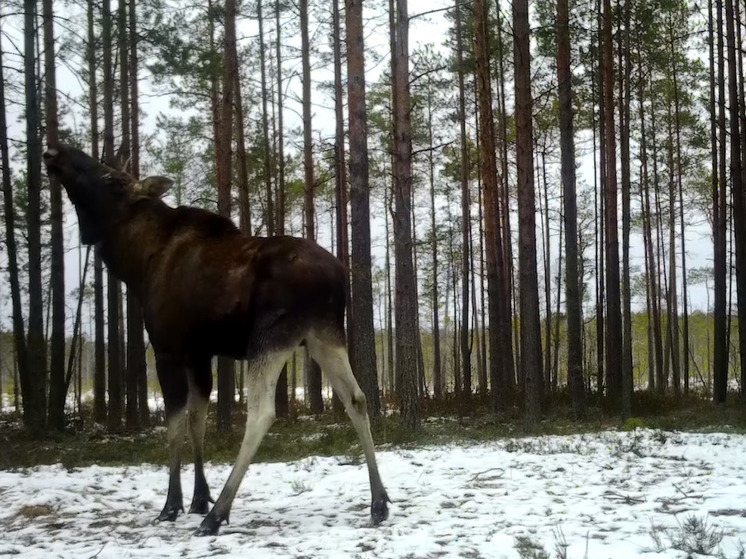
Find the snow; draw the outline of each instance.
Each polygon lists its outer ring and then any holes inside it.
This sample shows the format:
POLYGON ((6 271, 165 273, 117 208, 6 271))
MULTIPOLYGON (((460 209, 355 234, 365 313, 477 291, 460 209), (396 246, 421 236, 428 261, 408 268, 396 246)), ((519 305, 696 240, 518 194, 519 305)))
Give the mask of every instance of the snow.
MULTIPOLYGON (((68 470, 59 465, 0 472, 0 557, 22 554, 25 559, 60 557, 136 558, 141 557, 340 557, 454 557, 517 558, 520 540, 542 545, 553 558, 558 544, 566 543, 567 558, 698 557, 670 546, 693 515, 723 537, 712 553, 735 559, 746 542, 746 436, 725 433, 695 434, 639 430, 578 435, 505 439, 487 443, 378 451, 379 467, 392 502, 389 519, 380 526, 372 527, 369 516, 369 488, 365 466, 340 457, 312 457, 290 463, 253 464, 234 503, 230 522, 217 537, 198 538, 192 535, 202 517, 184 514, 173 523, 152 523, 165 501, 168 480, 165 466, 91 467, 68 470)), ((205 472, 215 496, 231 471, 228 464, 208 464, 205 472)), ((193 481, 192 466, 184 467, 182 478, 187 510, 193 481)))

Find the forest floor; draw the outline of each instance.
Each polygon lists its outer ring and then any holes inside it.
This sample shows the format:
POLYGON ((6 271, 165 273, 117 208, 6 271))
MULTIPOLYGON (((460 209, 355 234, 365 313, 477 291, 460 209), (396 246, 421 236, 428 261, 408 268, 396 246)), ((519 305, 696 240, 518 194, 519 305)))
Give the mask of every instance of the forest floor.
MULTIPOLYGON (((440 558, 579 558, 600 559, 704 557, 743 558, 746 553, 746 435, 738 433, 684 433, 637 427, 629 431, 604 431, 581 434, 503 438, 481 443, 389 446, 378 452, 380 471, 392 501, 389 520, 374 528, 369 519, 369 491, 365 464, 353 456, 312 456, 284 463, 259 463, 252 466, 234 504, 230 522, 217 537, 193 537, 201 517, 183 514, 173 523, 153 523, 165 500, 168 479, 164 467, 145 463, 135 465, 66 467, 60 464, 0 470, 0 557, 40 558, 213 557, 303 558, 331 557, 440 558)), ((214 496, 230 472, 230 464, 212 462, 205 468, 214 496)), ((190 464, 183 470, 183 487, 192 487, 193 471, 190 464)))

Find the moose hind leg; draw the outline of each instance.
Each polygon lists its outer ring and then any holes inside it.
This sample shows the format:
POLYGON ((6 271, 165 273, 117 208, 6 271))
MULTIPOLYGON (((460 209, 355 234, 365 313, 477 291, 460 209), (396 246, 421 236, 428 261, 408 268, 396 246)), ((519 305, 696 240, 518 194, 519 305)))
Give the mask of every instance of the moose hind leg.
POLYGON ((245 431, 239 454, 229 477, 213 508, 204 519, 196 533, 198 535, 215 535, 223 521, 228 522, 232 503, 254 455, 261 441, 275 419, 275 391, 278 377, 292 350, 287 349, 261 355, 249 363, 247 386, 248 390, 247 401, 247 415, 245 431))
POLYGON ((323 371, 327 375, 341 400, 355 428, 363 448, 368 470, 372 496, 371 517, 375 525, 388 518, 388 505, 389 499, 379 475, 369 421, 366 398, 353 375, 346 349, 342 343, 325 339, 313 333, 307 340, 312 357, 319 363, 323 371))
POLYGON ((204 441, 206 422, 206 417, 209 404, 209 398, 212 386, 212 377, 209 360, 204 367, 190 370, 189 383, 189 432, 194 455, 194 471, 195 475, 193 496, 189 512, 197 514, 207 514, 212 500, 204 472, 204 441))

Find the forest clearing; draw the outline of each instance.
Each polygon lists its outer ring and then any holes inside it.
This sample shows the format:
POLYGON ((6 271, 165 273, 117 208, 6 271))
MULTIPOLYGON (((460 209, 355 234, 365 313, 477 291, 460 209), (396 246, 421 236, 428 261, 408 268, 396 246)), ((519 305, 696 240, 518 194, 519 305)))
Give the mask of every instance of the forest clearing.
POLYGON ((746 78, 746 4, 738 0, 494 0, 197 0, 7 0, 0 5, 0 506, 0 557, 342 557, 514 559, 746 558, 746 78))

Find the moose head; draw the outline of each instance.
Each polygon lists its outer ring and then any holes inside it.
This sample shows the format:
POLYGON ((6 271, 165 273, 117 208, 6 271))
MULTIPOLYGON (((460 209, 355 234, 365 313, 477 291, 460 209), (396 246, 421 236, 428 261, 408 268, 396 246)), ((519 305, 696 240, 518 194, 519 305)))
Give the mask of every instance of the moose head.
POLYGON ((160 198, 172 185, 172 179, 159 176, 148 177, 139 181, 123 170, 119 170, 100 163, 80 150, 63 144, 48 149, 43 156, 48 173, 58 177, 75 207, 78 217, 82 244, 95 244, 101 241, 107 228, 119 222, 123 216, 127 215, 135 203, 143 199, 160 198))

